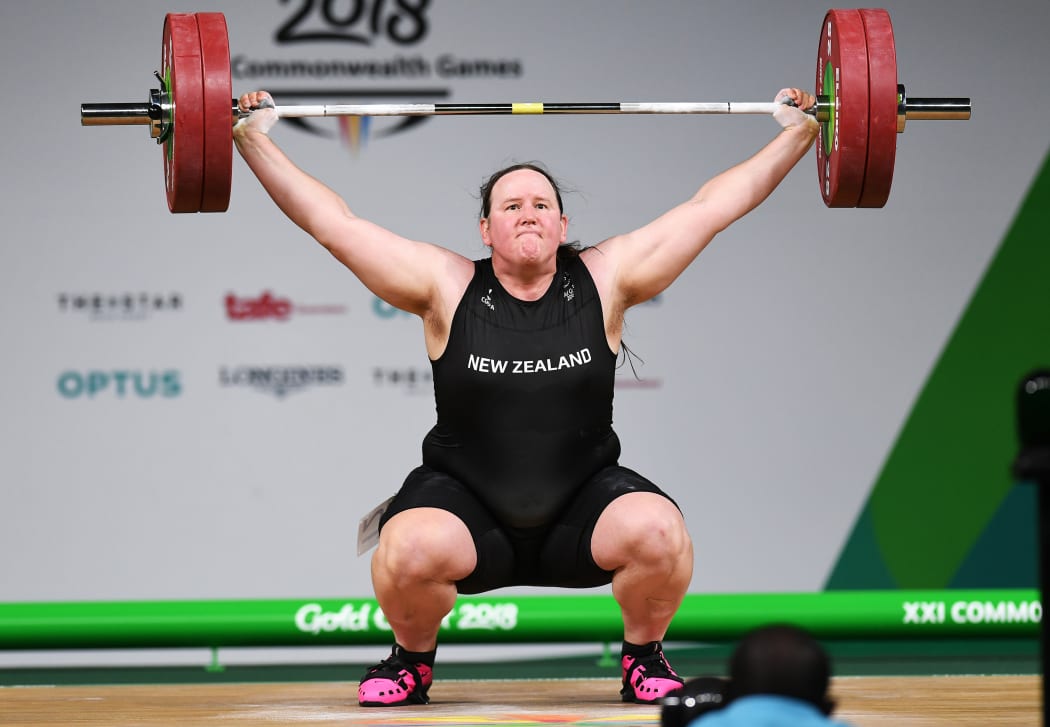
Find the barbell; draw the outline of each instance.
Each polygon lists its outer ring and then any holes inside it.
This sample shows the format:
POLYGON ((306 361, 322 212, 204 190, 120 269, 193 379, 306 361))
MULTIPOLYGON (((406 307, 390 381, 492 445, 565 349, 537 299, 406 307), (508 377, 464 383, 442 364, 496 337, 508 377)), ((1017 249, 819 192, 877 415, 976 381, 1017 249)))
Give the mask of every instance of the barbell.
MULTIPOLYGON (((894 170, 897 134, 903 133, 908 120, 951 120, 971 118, 970 98, 909 98, 898 80, 893 26, 885 9, 830 9, 822 22, 816 66, 816 106, 809 110, 820 126, 816 147, 818 178, 824 203, 829 207, 884 207, 888 198, 894 170)), ((80 120, 83 126, 149 125, 151 136, 162 146, 168 208, 172 213, 225 211, 229 204, 232 175, 232 126, 244 115, 233 98, 228 31, 224 14, 218 12, 168 13, 163 24, 161 70, 155 73, 160 88, 151 89, 146 103, 82 103, 80 120)), ((280 105, 277 112, 283 117, 589 114, 772 114, 776 103, 706 102, 525 103, 473 104, 447 103, 280 105)))

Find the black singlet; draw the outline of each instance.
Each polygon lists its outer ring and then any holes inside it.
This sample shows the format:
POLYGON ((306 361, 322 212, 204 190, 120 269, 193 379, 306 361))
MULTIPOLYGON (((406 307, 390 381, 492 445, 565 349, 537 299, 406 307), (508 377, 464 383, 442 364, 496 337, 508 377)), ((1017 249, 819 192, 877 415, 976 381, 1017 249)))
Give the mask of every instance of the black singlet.
POLYGON ((560 260, 549 290, 537 301, 521 301, 511 296, 498 282, 489 259, 475 261, 475 273, 453 317, 446 351, 432 364, 438 421, 423 440, 423 464, 449 474, 467 485, 504 524, 517 528, 539 527, 552 522, 580 485, 601 468, 616 463, 621 446, 612 426, 612 408, 616 355, 608 347, 600 298, 591 276, 579 258, 560 260))

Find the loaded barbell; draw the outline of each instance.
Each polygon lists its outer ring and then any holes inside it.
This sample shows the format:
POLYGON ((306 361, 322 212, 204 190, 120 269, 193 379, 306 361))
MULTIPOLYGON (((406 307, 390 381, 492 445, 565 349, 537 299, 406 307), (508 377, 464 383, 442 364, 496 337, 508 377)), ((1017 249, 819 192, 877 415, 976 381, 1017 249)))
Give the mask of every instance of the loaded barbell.
MULTIPOLYGON (((896 153, 896 135, 904 131, 907 121, 970 119, 970 98, 909 98, 898 80, 893 27, 887 11, 882 9, 830 9, 821 27, 816 68, 816 106, 809 110, 819 124, 817 147, 818 178, 824 203, 829 207, 884 207, 889 195, 896 153)), ((167 202, 171 212, 219 212, 228 209, 232 176, 232 126, 242 115, 233 96, 227 23, 222 12, 167 13, 163 26, 161 70, 155 73, 161 88, 151 89, 146 103, 82 103, 81 122, 84 126, 149 125, 151 137, 162 145, 167 202)), ((342 104, 277 106, 283 117, 586 114, 772 114, 776 104, 727 102, 556 103, 535 102, 491 104, 342 104)))

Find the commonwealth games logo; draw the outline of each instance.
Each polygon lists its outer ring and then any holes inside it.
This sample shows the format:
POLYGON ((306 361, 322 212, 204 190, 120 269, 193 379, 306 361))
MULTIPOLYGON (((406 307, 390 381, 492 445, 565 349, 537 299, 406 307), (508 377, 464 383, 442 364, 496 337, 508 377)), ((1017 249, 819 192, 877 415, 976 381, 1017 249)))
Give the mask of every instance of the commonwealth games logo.
MULTIPOLYGON (((431 104, 450 99, 455 90, 481 82, 501 82, 524 77, 524 61, 519 58, 470 54, 471 37, 466 35, 452 44, 458 51, 428 53, 426 40, 432 25, 440 25, 443 17, 437 2, 392 3, 381 0, 359 0, 349 5, 307 2, 289 9, 287 17, 278 20, 274 34, 275 58, 240 54, 231 56, 231 73, 236 84, 270 91, 278 105, 298 103, 363 104, 414 103, 431 104), (293 58, 282 52, 287 47, 295 50, 293 58)), ((373 143, 414 129, 429 120, 427 116, 373 116, 365 115, 330 118, 286 118, 281 121, 305 133, 336 140, 356 155, 373 143)))

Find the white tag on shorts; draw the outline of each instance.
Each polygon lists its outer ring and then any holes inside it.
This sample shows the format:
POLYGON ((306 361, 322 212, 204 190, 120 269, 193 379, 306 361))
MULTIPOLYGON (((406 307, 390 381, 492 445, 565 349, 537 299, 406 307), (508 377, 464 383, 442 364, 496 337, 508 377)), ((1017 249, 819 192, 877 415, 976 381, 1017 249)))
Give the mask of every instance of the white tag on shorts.
POLYGON ((379 521, 394 498, 391 496, 378 505, 360 519, 358 530, 357 549, 357 556, 362 555, 378 544, 379 534, 379 521))

